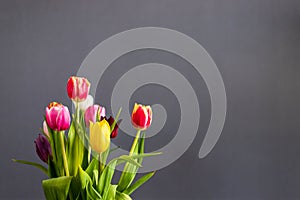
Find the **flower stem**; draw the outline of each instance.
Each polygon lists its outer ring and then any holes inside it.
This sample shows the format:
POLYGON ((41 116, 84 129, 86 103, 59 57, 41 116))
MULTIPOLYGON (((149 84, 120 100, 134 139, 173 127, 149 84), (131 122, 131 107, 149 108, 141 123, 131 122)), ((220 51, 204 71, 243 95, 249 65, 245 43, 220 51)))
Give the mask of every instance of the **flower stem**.
POLYGON ((66 154, 64 143, 64 132, 60 132, 59 135, 60 133, 60 142, 62 153, 63 159, 63 163, 66 175, 66 176, 70 176, 69 172, 67 159, 66 154))
POLYGON ((136 136, 131 147, 131 149, 129 155, 129 156, 133 156, 132 155, 136 147, 138 140, 139 139, 141 130, 138 129, 136 135, 136 136))
POLYGON ((104 168, 103 162, 103 158, 102 153, 99 153, 99 174, 101 174, 104 168))

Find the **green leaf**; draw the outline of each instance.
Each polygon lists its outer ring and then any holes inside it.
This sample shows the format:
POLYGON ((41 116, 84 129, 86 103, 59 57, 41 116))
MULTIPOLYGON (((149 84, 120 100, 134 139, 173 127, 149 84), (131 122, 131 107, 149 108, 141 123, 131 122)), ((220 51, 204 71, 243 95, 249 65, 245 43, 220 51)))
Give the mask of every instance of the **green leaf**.
POLYGON ((74 199, 78 199, 80 196, 80 192, 82 191, 81 188, 81 181, 77 173, 77 176, 73 177, 73 178, 70 185, 69 192, 69 193, 73 200, 74 199))
POLYGON ((122 109, 122 107, 120 107, 118 112, 115 118, 115 120, 111 126, 111 132, 113 130, 115 126, 118 121, 118 119, 121 113, 122 109))
POLYGON ((102 200, 102 197, 101 196, 97 191, 92 185, 91 183, 88 183, 87 187, 86 191, 87 189, 87 194, 89 198, 87 199, 98 200, 102 200))
POLYGON ((130 195, 133 192, 138 188, 152 177, 155 173, 156 172, 151 172, 143 176, 139 179, 132 185, 126 189, 123 193, 130 195))
POLYGON ((132 199, 129 195, 122 193, 121 193, 117 191, 116 194, 116 198, 114 199, 119 200, 132 200, 132 199))
POLYGON ((33 162, 22 160, 20 160, 12 159, 13 163, 14 162, 20 163, 33 166, 39 169, 43 172, 48 176, 48 172, 47 168, 46 168, 40 164, 33 162))
POLYGON ((104 169, 100 177, 98 188, 99 188, 100 194, 102 194, 102 195, 105 200, 108 194, 109 187, 114 174, 115 169, 117 162, 117 160, 112 160, 104 169))
MULTIPOLYGON (((125 165, 118 184, 117 190, 122 192, 123 191, 130 185, 133 180, 135 176, 134 172, 135 172, 138 167, 136 165, 132 165, 133 163, 131 162, 127 162, 125 165)), ((139 140, 140 140, 139 138, 133 150, 133 155, 138 155, 139 145, 139 140)), ((130 157, 130 160, 137 163, 138 166, 142 166, 134 159, 133 159, 132 155, 128 155, 127 157, 130 157)), ((135 139, 138 138, 139 132, 138 132, 135 139)), ((120 163, 122 163, 123 160, 122 159, 120 163)))
POLYGON ((81 125, 77 123, 73 120, 73 121, 69 130, 68 135, 68 146, 67 151, 68 161, 68 165, 70 173, 70 175, 75 175, 77 174, 78 166, 82 164, 83 159, 85 150, 82 138, 79 136, 83 134, 81 125))
POLYGON ((96 170, 93 170, 93 182, 97 185, 98 185, 99 175, 99 174, 98 170, 94 169, 96 170))
POLYGON ((154 152, 156 153, 150 153, 136 154, 131 156, 131 158, 135 159, 148 157, 153 156, 161 155, 163 153, 159 152, 154 152))
POLYGON ((116 192, 117 185, 110 185, 107 197, 107 200, 115 200, 116 192))
POLYGON ((43 179, 42 184, 44 191, 45 196, 47 200, 62 199, 62 200, 67 198, 70 185, 72 178, 71 176, 62 176, 64 177, 55 178, 44 180, 43 179))
POLYGON ((84 153, 83 158, 82 165, 81 165, 83 170, 84 170, 88 167, 89 163, 88 161, 90 157, 90 153, 88 149, 84 147, 84 153))
POLYGON ((75 138, 75 130, 74 123, 72 120, 72 122, 69 129, 68 134, 68 141, 66 151, 67 155, 69 155, 73 147, 74 142, 75 138))
POLYGON ((85 171, 86 171, 86 172, 91 178, 93 175, 93 170, 97 169, 97 171, 99 167, 99 163, 97 159, 95 158, 93 158, 93 159, 85 171))
POLYGON ((83 170, 81 167, 82 166, 79 166, 78 171, 78 175, 81 182, 81 189, 87 188, 86 187, 89 182, 93 182, 92 181, 89 175, 84 171, 83 170))
POLYGON ((72 193, 72 197, 76 199, 79 198, 80 192, 83 192, 87 186, 88 183, 92 181, 89 175, 79 166, 78 169, 77 175, 74 177, 73 178, 70 187, 70 192, 72 193))
POLYGON ((133 165, 140 167, 143 167, 135 160, 136 159, 132 157, 134 156, 123 155, 115 159, 117 160, 118 160, 118 161, 117 165, 121 164, 125 162, 127 162, 133 165))
POLYGON ((124 170, 119 181, 117 190, 121 192, 128 188, 133 181, 138 170, 138 167, 141 166, 135 159, 141 159, 146 157, 159 155, 162 153, 158 152, 156 153, 150 153, 136 154, 131 156, 123 155, 125 157, 130 157, 130 160, 132 160, 137 163, 139 164, 137 165, 131 165, 134 163, 132 162, 129 164, 125 165, 124 170))

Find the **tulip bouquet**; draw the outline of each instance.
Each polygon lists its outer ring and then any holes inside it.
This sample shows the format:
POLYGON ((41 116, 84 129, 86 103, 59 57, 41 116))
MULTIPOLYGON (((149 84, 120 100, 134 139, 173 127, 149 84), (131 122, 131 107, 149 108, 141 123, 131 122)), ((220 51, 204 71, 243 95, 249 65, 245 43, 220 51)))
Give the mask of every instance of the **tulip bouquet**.
POLYGON ((42 185, 46 199, 53 200, 57 199, 60 200, 66 199, 75 200, 83 199, 116 200, 131 200, 130 196, 133 192, 154 175, 154 172, 149 173, 134 181, 137 172, 142 163, 144 157, 157 155, 160 153, 144 153, 145 131, 150 125, 152 120, 152 111, 150 106, 146 106, 139 104, 135 104, 131 117, 132 125, 138 130, 130 150, 129 155, 125 155, 115 158, 109 159, 109 153, 115 150, 110 148, 110 140, 118 135, 118 127, 121 122, 118 118, 121 111, 120 109, 115 119, 111 116, 107 119, 104 107, 93 103, 93 97, 89 95, 90 82, 85 78, 72 76, 68 81, 67 86, 68 95, 75 105, 75 112, 71 117, 68 107, 56 102, 52 102, 46 107, 43 128, 35 141, 36 152, 39 157, 47 166, 32 162, 21 160, 13 160, 16 162, 31 165, 38 168, 44 172, 49 178, 42 181, 42 185), (113 178, 116 166, 124 163, 124 169, 117 183, 112 183, 113 178))

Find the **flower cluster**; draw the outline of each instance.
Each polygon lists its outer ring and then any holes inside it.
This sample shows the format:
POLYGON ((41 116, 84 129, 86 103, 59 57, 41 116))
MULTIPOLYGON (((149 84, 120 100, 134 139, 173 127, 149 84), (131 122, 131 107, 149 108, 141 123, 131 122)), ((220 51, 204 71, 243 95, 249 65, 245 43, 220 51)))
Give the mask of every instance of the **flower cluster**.
POLYGON ((89 95, 90 83, 86 78, 73 76, 67 81, 67 93, 69 97, 75 105, 75 113, 71 115, 67 106, 57 102, 51 102, 45 109, 45 118, 43 125, 42 132, 34 142, 37 154, 42 161, 47 164, 47 168, 41 164, 20 160, 14 160, 14 161, 35 166, 45 172, 49 178, 43 181, 43 188, 46 199, 97 199, 106 200, 131 199, 130 194, 153 176, 154 172, 145 175, 133 183, 135 177, 138 169, 141 165, 144 157, 156 155, 160 153, 144 153, 144 143, 145 139, 144 132, 141 137, 141 131, 145 131, 151 124, 152 118, 152 111, 150 106, 146 106, 139 104, 135 104, 131 116, 132 125, 137 129, 137 133, 132 145, 129 155, 124 155, 114 158, 109 161, 108 157, 110 152, 115 149, 110 149, 110 140, 118 135, 118 130, 121 120, 118 120, 121 109, 116 117, 107 117, 105 107, 94 103, 93 97, 89 95), (117 184, 112 183, 115 167, 125 161, 125 164, 123 172, 117 184))

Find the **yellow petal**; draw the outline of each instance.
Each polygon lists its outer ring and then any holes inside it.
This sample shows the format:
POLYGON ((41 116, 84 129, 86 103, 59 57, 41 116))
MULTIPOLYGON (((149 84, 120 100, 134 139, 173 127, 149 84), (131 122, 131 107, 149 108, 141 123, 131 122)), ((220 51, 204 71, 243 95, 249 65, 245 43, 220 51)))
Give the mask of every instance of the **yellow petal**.
POLYGON ((90 123, 90 142, 92 149, 98 153, 102 153, 102 152, 106 151, 109 146, 110 142, 110 127, 108 122, 105 119, 101 121, 94 123, 90 123))
POLYGON ((135 103, 132 113, 135 113, 138 108, 139 108, 140 104, 135 103))

